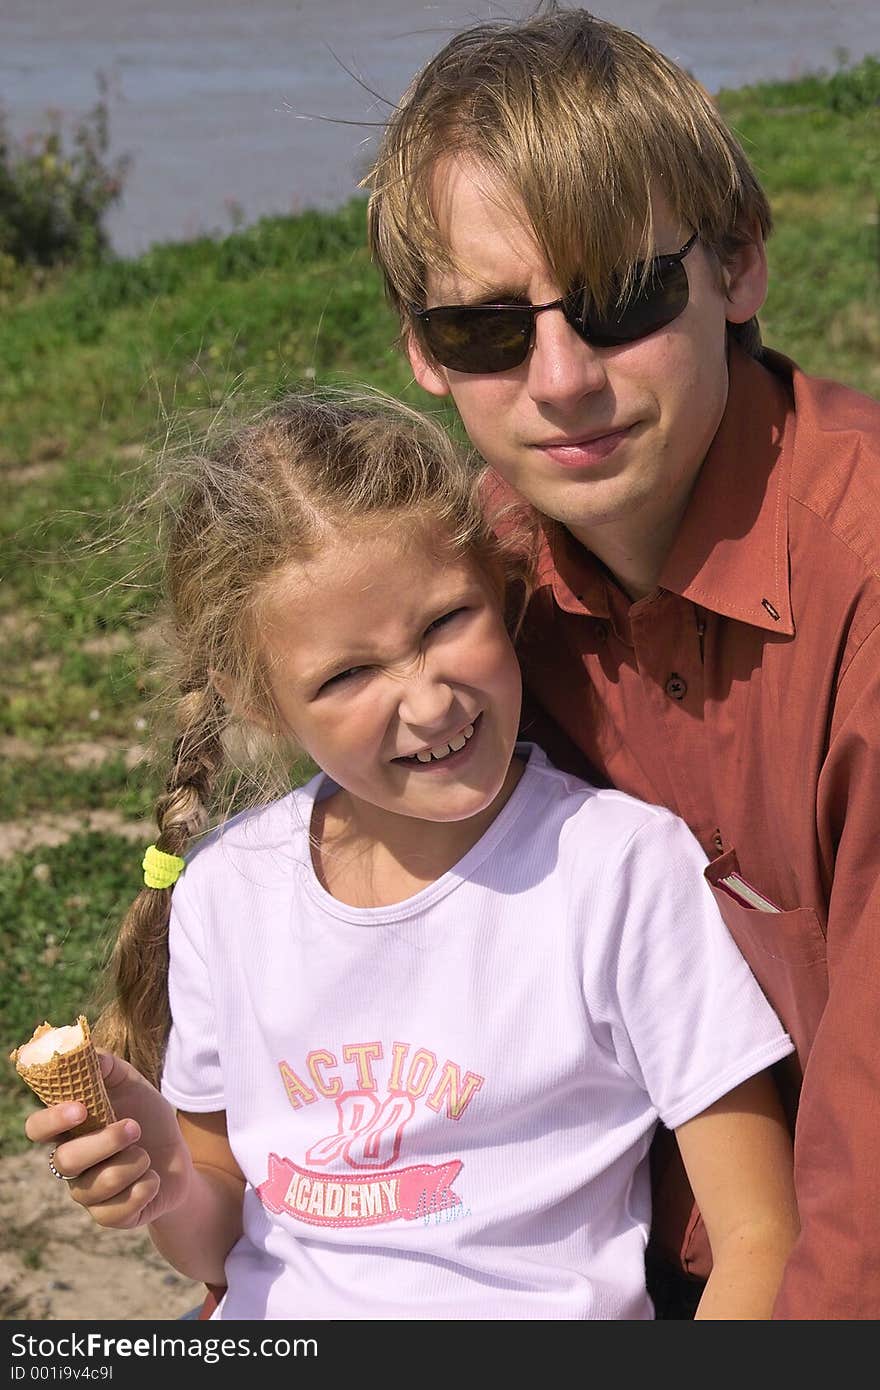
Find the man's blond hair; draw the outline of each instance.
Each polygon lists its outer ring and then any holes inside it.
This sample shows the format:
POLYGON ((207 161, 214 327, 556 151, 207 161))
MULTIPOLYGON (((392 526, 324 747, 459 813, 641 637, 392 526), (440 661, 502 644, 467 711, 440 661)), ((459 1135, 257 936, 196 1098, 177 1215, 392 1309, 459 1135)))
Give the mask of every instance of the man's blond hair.
MULTIPOLYGON (((458 34, 417 74, 388 124, 370 175, 369 231, 372 254, 384 277, 387 294, 406 329, 412 307, 424 307, 427 271, 455 268, 438 225, 432 193, 437 164, 450 157, 462 157, 523 205, 537 241, 560 288, 581 285, 604 307, 615 282, 631 290, 633 264, 655 253, 651 197, 660 194, 683 229, 694 230, 723 266, 743 244, 771 230, 770 207, 743 151, 700 83, 639 37, 583 10, 562 10, 552 4, 521 22, 484 23, 458 34)), ((757 320, 731 328, 751 352, 761 350, 757 320)))

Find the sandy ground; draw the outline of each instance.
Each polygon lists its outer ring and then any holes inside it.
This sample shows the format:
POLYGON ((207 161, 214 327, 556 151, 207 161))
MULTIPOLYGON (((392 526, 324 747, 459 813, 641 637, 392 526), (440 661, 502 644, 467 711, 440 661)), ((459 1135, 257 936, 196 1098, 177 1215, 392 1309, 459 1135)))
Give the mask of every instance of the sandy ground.
POLYGON ((204 1289, 179 1275, 157 1254, 146 1233, 104 1231, 68 1195, 65 1184, 53 1178, 46 1167, 47 1152, 43 1147, 0 1159, 0 1320, 174 1320, 203 1301, 204 1289))

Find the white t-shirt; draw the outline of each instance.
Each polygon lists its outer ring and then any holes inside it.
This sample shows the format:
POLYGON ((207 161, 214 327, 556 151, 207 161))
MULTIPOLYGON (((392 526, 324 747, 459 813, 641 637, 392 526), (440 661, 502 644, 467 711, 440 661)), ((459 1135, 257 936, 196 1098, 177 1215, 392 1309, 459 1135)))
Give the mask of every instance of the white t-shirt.
POLYGON ((234 1319, 640 1319, 654 1316, 643 1274, 651 1206, 647 1154, 659 1118, 672 1129, 793 1049, 720 919, 702 875, 705 857, 682 820, 613 790, 597 790, 551 767, 540 750, 524 745, 528 765, 514 793, 484 836, 453 869, 416 895, 388 908, 353 908, 328 896, 313 872, 308 842, 312 806, 336 787, 322 775, 277 802, 229 822, 192 855, 172 897, 170 992, 173 1017, 162 1090, 181 1111, 226 1111, 230 1145, 247 1180, 243 1235, 225 1262, 228 1291, 214 1317, 234 1319))

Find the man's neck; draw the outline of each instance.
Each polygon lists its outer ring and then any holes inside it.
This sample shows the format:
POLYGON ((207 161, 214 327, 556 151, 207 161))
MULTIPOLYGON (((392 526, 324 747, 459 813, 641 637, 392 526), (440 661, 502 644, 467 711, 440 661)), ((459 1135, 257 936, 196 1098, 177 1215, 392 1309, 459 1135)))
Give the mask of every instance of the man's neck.
POLYGON ((647 524, 647 519, 639 515, 632 526, 610 525, 587 528, 569 527, 571 534, 605 566, 621 589, 635 602, 651 593, 656 589, 664 564, 676 537, 687 503, 687 497, 672 514, 647 524))

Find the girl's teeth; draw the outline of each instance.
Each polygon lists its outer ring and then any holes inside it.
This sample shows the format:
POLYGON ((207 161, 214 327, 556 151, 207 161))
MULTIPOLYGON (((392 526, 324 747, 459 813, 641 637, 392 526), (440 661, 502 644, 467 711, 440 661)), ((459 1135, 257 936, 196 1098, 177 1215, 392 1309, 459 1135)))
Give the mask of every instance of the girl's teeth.
POLYGON ((441 760, 449 755, 451 749, 449 744, 430 749, 430 757, 435 760, 441 760))
POLYGON ((419 752, 415 755, 415 759, 424 764, 428 763, 432 760, 441 760, 454 751, 460 751, 468 740, 473 736, 474 730, 473 724, 469 724, 447 744, 419 752))

